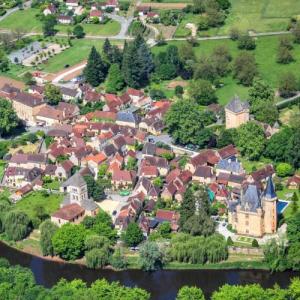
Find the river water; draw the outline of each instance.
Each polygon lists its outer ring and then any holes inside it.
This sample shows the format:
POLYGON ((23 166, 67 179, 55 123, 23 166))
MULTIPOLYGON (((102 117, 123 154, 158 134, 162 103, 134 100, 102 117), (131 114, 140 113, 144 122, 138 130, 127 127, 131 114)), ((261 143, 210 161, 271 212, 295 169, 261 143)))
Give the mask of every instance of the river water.
POLYGON ((227 283, 232 285, 235 284, 242 284, 258 283, 265 287, 272 287, 276 283, 283 287, 287 287, 292 277, 300 276, 300 272, 283 272, 271 274, 267 271, 259 270, 163 270, 151 273, 147 273, 140 270, 129 270, 117 272, 110 270, 92 270, 80 265, 50 261, 21 252, 6 245, 0 242, 0 256, 8 259, 12 265, 18 264, 31 269, 35 276, 37 283, 49 287, 53 286, 60 278, 65 278, 69 281, 78 277, 89 284, 98 279, 105 278, 109 281, 118 281, 123 285, 132 287, 135 286, 145 289, 151 293, 151 299, 160 300, 174 300, 178 291, 183 285, 196 286, 201 288, 206 296, 210 296, 212 292, 216 290, 221 286, 227 283))

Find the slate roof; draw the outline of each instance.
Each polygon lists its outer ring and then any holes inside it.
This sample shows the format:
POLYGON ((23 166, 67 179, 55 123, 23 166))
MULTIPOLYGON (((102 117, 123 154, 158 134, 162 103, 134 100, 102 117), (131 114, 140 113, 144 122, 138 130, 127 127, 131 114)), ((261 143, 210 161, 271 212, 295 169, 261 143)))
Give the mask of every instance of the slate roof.
POLYGON ((254 212, 259 208, 261 207, 260 194, 260 193, 256 185, 249 184, 245 192, 246 193, 241 196, 241 205, 243 209, 244 210, 248 210, 252 212, 254 212))
POLYGON ((84 179, 81 174, 77 172, 66 181, 62 184, 62 187, 73 186, 82 187, 80 186, 86 185, 86 183, 84 179))
POLYGON ((231 172, 240 174, 244 172, 244 171, 240 162, 236 161, 232 161, 224 159, 223 159, 221 160, 220 160, 216 167, 217 169, 224 170, 231 172))
POLYGON ((125 111, 121 111, 117 113, 117 121, 125 122, 129 123, 133 123, 135 124, 139 122, 139 117, 131 111, 127 110, 125 111))
POLYGON ((236 96, 224 107, 227 109, 235 113, 238 113, 243 111, 247 109, 249 109, 249 103, 246 101, 241 101, 239 97, 237 96, 236 96))
POLYGON ((274 186, 273 181, 271 176, 269 176, 268 179, 266 188, 263 194, 264 196, 264 198, 268 199, 272 199, 277 198, 277 197, 274 186))
POLYGON ((146 142, 148 143, 145 143, 143 148, 142 153, 146 155, 151 155, 151 156, 155 155, 156 151, 156 145, 152 143, 146 142))

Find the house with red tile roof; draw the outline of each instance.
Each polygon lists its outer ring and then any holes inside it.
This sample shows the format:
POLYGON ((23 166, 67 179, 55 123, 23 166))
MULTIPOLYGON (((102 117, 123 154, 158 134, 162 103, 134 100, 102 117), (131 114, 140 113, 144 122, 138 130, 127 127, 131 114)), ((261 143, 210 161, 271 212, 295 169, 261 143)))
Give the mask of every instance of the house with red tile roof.
POLYGON ((51 220, 52 222, 61 226, 64 224, 69 223, 79 224, 84 218, 85 214, 85 209, 78 204, 76 203, 72 203, 70 204, 65 206, 61 208, 57 211, 51 216, 51 220))
POLYGON ((290 189, 299 189, 300 185, 300 175, 295 174, 295 175, 289 178, 287 182, 287 187, 290 189))
POLYGON ((133 188, 136 180, 136 174, 134 171, 120 170, 116 170, 112 175, 112 186, 117 190, 122 189, 126 189, 133 188))

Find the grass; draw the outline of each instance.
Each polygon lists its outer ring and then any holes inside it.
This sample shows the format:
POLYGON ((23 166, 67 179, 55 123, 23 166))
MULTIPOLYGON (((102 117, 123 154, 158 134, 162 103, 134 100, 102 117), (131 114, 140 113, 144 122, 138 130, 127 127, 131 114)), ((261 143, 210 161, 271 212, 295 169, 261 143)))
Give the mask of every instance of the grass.
POLYGON ((244 169, 245 169, 246 173, 250 173, 254 171, 252 170, 257 170, 264 167, 264 166, 268 164, 268 161, 250 161, 247 159, 243 157, 239 157, 240 162, 241 162, 244 169))
POLYGON ((291 117, 295 114, 299 114, 300 113, 300 109, 298 105, 292 105, 294 106, 283 108, 280 112, 279 118, 280 122, 286 125, 288 125, 291 117))
MULTIPOLYGON (((206 31, 199 32, 199 35, 206 36, 221 35, 228 34, 231 28, 237 28, 244 32, 249 30, 259 32, 283 31, 287 29, 291 17, 300 14, 300 1, 296 0, 250 0, 231 0, 231 8, 229 14, 226 19, 224 26, 217 28, 212 28, 206 31)), ((193 20, 193 17, 188 16, 182 20, 182 24, 193 20)), ((181 31, 181 23, 178 30, 181 31)))
POLYGON ((193 23, 197 25, 199 22, 199 15, 191 14, 185 14, 184 18, 182 19, 175 32, 174 37, 179 38, 186 37, 191 35, 191 30, 185 27, 187 23, 193 23))
POLYGON ((38 191, 35 191, 30 193, 18 202, 16 204, 16 209, 26 213, 30 218, 34 218, 35 216, 35 207, 39 205, 44 207, 47 214, 50 215, 54 212, 59 209, 59 206, 63 198, 63 194, 51 194, 48 196, 44 196, 42 192, 38 191))
MULTIPOLYGON (((167 3, 183 3, 192 4, 193 1, 191 0, 162 0, 158 1, 154 1, 152 2, 167 3)), ((143 0, 142 2, 146 3, 150 2, 150 0, 143 0)))
MULTIPOLYGON (((297 75, 298 73, 298 66, 300 59, 300 45, 294 44, 294 49, 292 50, 295 61, 287 65, 283 65, 276 62, 278 45, 278 36, 270 36, 266 37, 261 37, 256 39, 256 43, 257 45, 255 50, 251 52, 255 55, 259 73, 261 78, 268 83, 275 89, 278 85, 279 76, 284 73, 290 71, 297 75)), ((217 90, 217 95, 219 98, 219 103, 226 104, 234 95, 238 95, 242 98, 246 98, 248 94, 248 88, 237 83, 230 73, 227 77, 221 79, 224 86, 217 90)), ((237 42, 229 40, 208 40, 206 41, 200 41, 198 46, 194 47, 195 56, 199 57, 212 55, 211 54, 216 46, 223 45, 227 46, 234 60, 240 51, 237 46, 237 42)), ((158 46, 151 49, 155 53, 165 50, 166 46, 158 46)), ((185 41, 174 41, 167 43, 179 46, 185 41)))
MULTIPOLYGON (((31 8, 29 9, 15 12, 0 22, 0 29, 9 29, 13 30, 17 29, 21 29, 26 32, 33 32, 42 33, 42 23, 36 16, 39 12, 37 9, 31 8)), ((119 33, 121 27, 119 23, 115 21, 111 20, 104 24, 83 24, 84 32, 88 35, 105 35, 103 36, 115 35, 119 33)), ((67 28, 73 28, 73 26, 63 25, 57 25, 56 28, 60 33, 67 33, 67 28)))
POLYGON ((4 173, 5 168, 6 164, 6 162, 1 160, 0 161, 0 179, 1 179, 4 173))
POLYGON ((46 183, 43 185, 44 188, 54 190, 59 190, 60 186, 61 183, 57 180, 53 180, 52 182, 46 183))

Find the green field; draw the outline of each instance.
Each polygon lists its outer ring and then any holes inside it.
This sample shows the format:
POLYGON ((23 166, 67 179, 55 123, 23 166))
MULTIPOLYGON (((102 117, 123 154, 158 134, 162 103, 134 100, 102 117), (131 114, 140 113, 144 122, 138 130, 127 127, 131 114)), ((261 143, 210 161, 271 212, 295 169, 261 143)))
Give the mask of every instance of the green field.
MULTIPOLYGON (((31 9, 16 12, 12 14, 0 22, 0 29, 9 29, 13 30, 17 29, 21 29, 27 32, 33 32, 42 33, 42 24, 36 17, 39 11, 31 8, 31 9)), ((101 35, 106 36, 115 35, 119 33, 120 29, 120 24, 115 21, 111 20, 105 24, 83 24, 84 32, 88 35, 101 35)), ((60 33, 67 33, 67 28, 73 28, 73 26, 61 25, 57 25, 56 28, 60 33)))
POLYGON ((49 59, 47 63, 38 66, 44 71, 52 73, 57 72, 62 70, 67 63, 71 66, 76 64, 86 59, 87 59, 92 46, 94 46, 101 51, 104 40, 93 40, 81 39, 79 40, 73 40, 72 42, 73 46, 59 54, 49 59))
POLYGON ((26 213, 30 218, 34 218, 35 216, 35 210, 34 212, 35 207, 39 205, 44 207, 47 214, 51 215, 54 212, 58 209, 61 202, 63 198, 63 194, 51 194, 48 196, 44 196, 42 192, 36 191, 30 193, 18 202, 16 204, 16 209, 26 213))
MULTIPOLYGON (((286 30, 291 17, 294 16, 300 15, 300 1, 296 0, 231 0, 231 9, 225 21, 225 25, 220 28, 213 28, 207 31, 203 31, 199 33, 202 36, 223 35, 228 34, 231 28, 237 28, 242 31, 246 31, 250 30, 258 32, 283 31, 286 30)), ((189 22, 195 22, 197 25, 197 17, 189 15, 187 15, 182 21, 174 35, 178 37, 183 36, 187 36, 190 32, 183 26, 189 22)))
MULTIPOLYGON (((294 49, 292 51, 295 61, 287 65, 279 64, 276 61, 279 36, 270 36, 268 37, 261 37, 256 40, 257 46, 253 52, 255 56, 261 78, 271 85, 276 89, 278 83, 278 79, 281 74, 288 71, 293 72, 297 77, 298 71, 298 67, 300 60, 300 45, 294 45, 294 49)), ((236 94, 243 98, 247 97, 248 88, 238 84, 230 74, 227 78, 222 78, 223 87, 217 90, 220 104, 225 104, 236 94)), ((230 40, 210 40, 206 41, 200 41, 198 46, 194 48, 195 53, 197 57, 204 55, 209 56, 217 45, 226 45, 229 49, 232 56, 236 57, 240 50, 237 47, 237 43, 230 40)), ((160 47, 155 47, 151 50, 155 53, 162 51, 167 47, 165 45, 160 47)), ((180 41, 173 41, 168 44, 179 45, 185 42, 180 41)))

